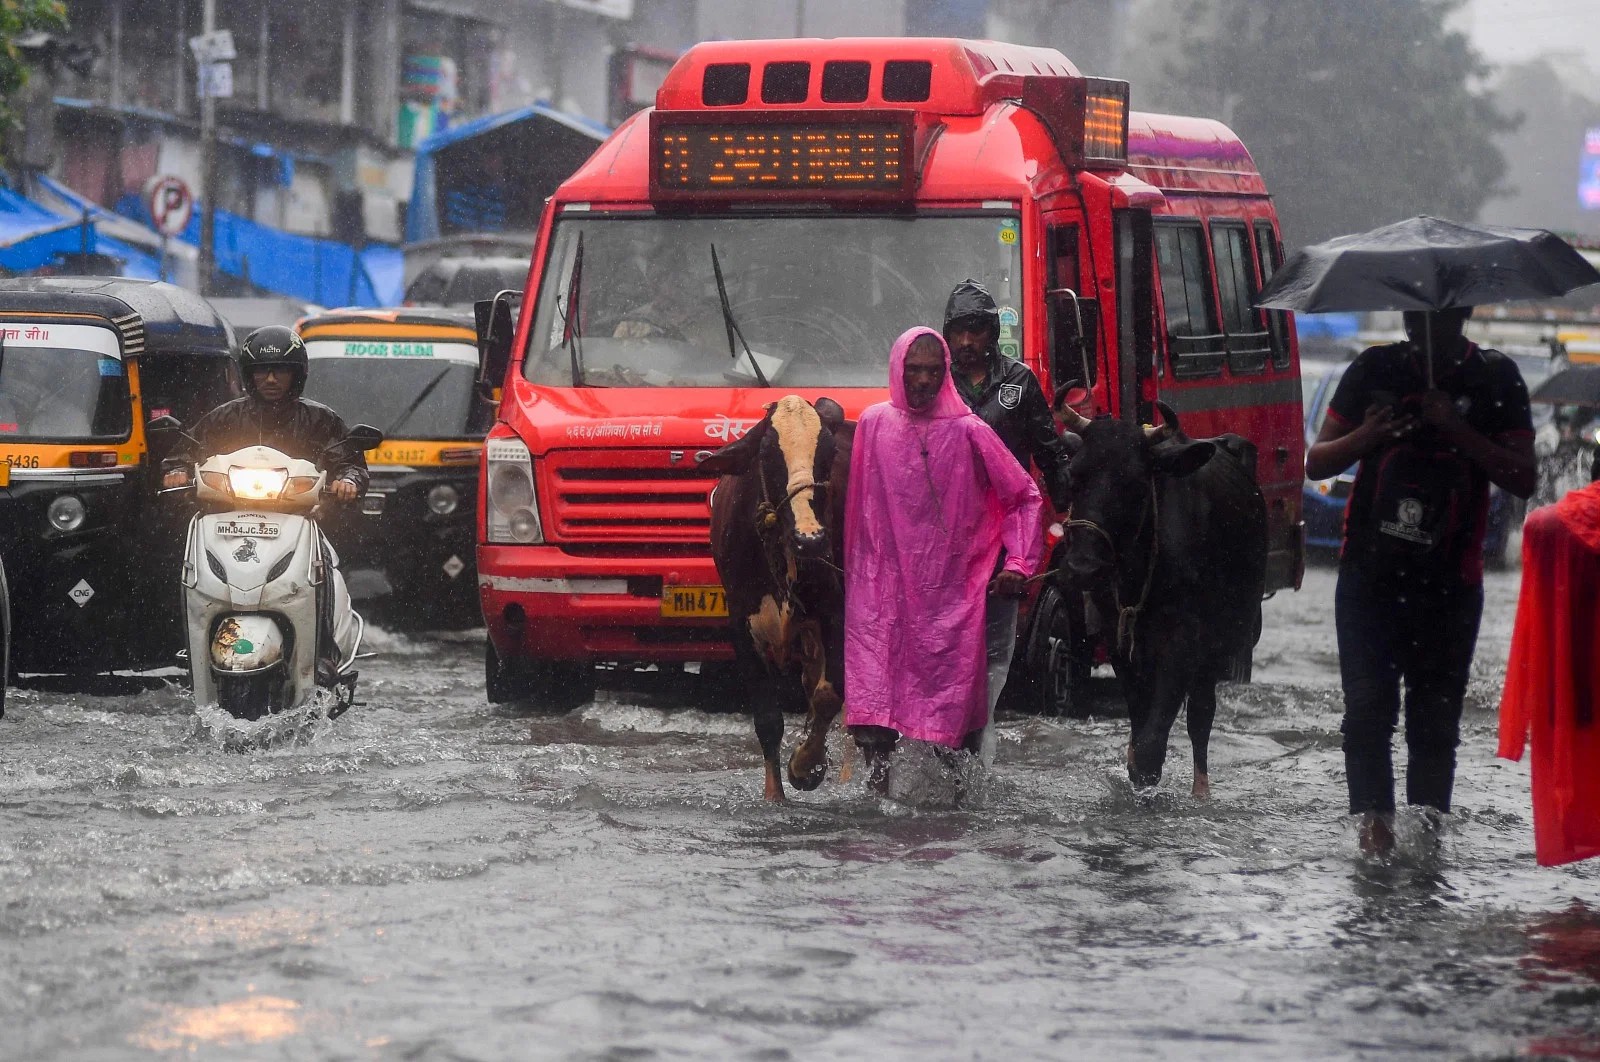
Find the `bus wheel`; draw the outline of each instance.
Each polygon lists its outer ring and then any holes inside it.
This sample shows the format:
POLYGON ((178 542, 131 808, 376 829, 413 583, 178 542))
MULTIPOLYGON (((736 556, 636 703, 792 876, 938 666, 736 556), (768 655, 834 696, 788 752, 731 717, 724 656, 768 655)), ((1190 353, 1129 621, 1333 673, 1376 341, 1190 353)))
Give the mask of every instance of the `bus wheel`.
POLYGON ((1031 682, 1031 710, 1041 715, 1055 717, 1086 718, 1089 713, 1083 685, 1089 670, 1077 659, 1072 619, 1067 603, 1055 587, 1045 587, 1036 600, 1027 646, 1026 666, 1031 682))
POLYGON ((485 659, 485 691, 490 704, 518 703, 538 712, 565 712, 592 701, 597 687, 597 677, 593 666, 587 663, 544 661, 508 661, 500 658, 492 643, 486 640, 485 659))

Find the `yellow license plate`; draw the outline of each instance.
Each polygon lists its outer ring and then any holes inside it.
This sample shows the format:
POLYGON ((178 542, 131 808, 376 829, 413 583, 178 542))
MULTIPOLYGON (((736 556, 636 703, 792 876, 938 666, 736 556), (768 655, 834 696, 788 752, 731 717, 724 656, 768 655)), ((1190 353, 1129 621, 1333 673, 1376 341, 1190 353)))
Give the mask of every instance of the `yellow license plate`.
POLYGON ((720 586, 670 586, 664 588, 661 600, 661 616, 665 618, 710 617, 727 617, 728 611, 725 590, 720 586))

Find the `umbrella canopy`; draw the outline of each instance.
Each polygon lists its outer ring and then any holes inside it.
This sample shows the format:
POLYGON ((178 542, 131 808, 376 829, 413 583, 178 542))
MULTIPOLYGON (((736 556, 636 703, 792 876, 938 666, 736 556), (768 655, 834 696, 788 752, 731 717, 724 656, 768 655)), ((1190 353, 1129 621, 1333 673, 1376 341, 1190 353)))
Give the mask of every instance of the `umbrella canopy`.
POLYGON ((1561 405, 1600 406, 1600 365, 1581 365, 1571 367, 1551 375, 1530 395, 1530 401, 1561 405))
POLYGON ((1257 298, 1257 306, 1311 313, 1371 310, 1434 310, 1563 295, 1575 289, 1600 282, 1600 273, 1567 242, 1545 230, 1465 225, 1427 216, 1420 216, 1362 233, 1342 236, 1296 251, 1276 272, 1257 298))

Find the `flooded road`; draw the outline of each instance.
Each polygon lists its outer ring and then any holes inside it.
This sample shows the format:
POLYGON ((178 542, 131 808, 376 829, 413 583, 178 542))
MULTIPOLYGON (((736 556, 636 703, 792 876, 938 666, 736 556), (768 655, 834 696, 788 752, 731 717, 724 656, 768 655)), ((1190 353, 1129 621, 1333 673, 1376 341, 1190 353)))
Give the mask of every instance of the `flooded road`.
POLYGON ((121 684, 83 694, 45 683, 14 691, 0 737, 0 1056, 7 1059, 1010 1058, 1600 1058, 1600 863, 1542 871, 1532 862, 1526 767, 1493 760, 1494 716, 1517 588, 1516 573, 1493 574, 1464 734, 1456 823, 1437 852, 1411 837, 1387 867, 1359 861, 1344 804, 1330 570, 1319 569, 1301 593, 1271 600, 1253 686, 1223 688, 1212 749, 1212 802, 1190 800, 1187 738, 1177 726, 1167 776, 1155 796, 1134 797, 1121 768, 1125 723, 1108 715, 1084 721, 1003 719, 997 761, 975 806, 954 809, 933 795, 914 808, 869 796, 856 776, 775 808, 762 802, 759 757, 748 718, 703 710, 691 676, 638 676, 566 718, 514 717, 490 709, 481 696, 481 633, 403 636, 373 631, 363 671, 364 706, 299 733, 235 727, 193 709, 182 689, 121 684))

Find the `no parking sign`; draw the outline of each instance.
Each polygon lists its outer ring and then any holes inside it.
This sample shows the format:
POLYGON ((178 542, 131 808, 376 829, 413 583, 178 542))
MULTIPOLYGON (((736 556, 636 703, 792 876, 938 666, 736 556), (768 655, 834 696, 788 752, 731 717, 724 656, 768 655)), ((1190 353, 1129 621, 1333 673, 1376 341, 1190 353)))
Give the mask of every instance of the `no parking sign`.
POLYGON ((194 200, 191 190, 183 180, 174 175, 152 177, 147 183, 145 189, 145 203, 157 231, 166 236, 178 235, 187 227, 193 214, 194 200))

